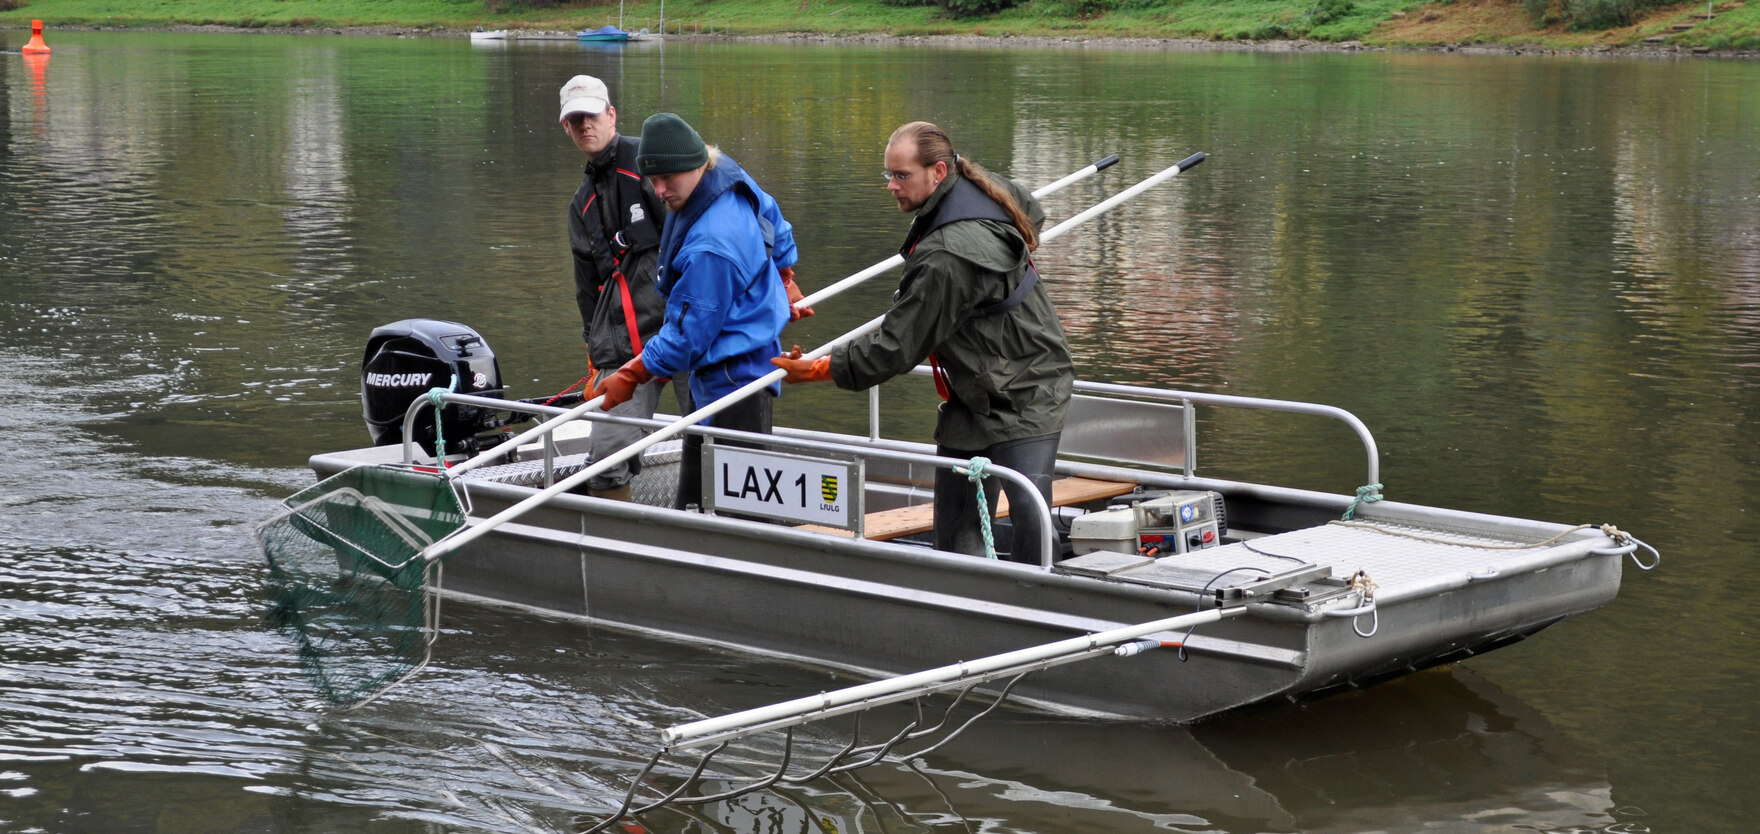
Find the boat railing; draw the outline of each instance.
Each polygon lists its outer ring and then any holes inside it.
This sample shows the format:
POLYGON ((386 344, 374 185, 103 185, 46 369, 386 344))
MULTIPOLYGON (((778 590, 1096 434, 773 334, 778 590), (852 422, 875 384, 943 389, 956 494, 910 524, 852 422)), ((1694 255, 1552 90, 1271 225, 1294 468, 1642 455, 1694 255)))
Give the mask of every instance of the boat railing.
MULTIPOLYGON (((1282 412, 1324 417, 1342 422, 1355 433, 1366 453, 1366 485, 1380 484, 1377 444, 1367 426, 1353 413, 1338 407, 1323 404, 1076 380, 1076 396, 1059 445, 1059 454, 1164 470, 1177 470, 1186 477, 1196 477, 1196 405, 1282 412)), ((869 440, 881 441, 879 386, 869 389, 869 440)), ((923 376, 933 376, 930 366, 917 366, 911 373, 923 376)))
MULTIPOLYGON (((1196 405, 1204 405, 1322 416, 1343 422, 1354 431, 1366 452, 1367 476, 1363 489, 1380 488, 1377 444, 1362 420, 1344 409, 1322 404, 1077 380, 1070 421, 1060 442, 1059 455, 1179 472, 1186 477, 1196 477, 1196 405)), ((869 445, 856 445, 832 439, 764 435, 761 445, 935 467, 967 466, 969 461, 941 457, 889 446, 879 431, 878 387, 869 390, 869 445)), ((551 417, 569 410, 558 407, 445 392, 442 402, 551 417)), ((1039 527, 1047 539, 1052 535, 1049 506, 1024 475, 1002 467, 992 467, 989 472, 1026 487, 1043 522, 1039 527)), ((430 398, 416 398, 406 413, 404 429, 404 463, 415 463, 414 424, 422 410, 432 406, 430 398)), ((539 440, 545 484, 553 483, 558 453, 554 431, 545 431, 539 440)), ((660 429, 668 422, 590 412, 580 418, 660 429)), ((749 433, 693 425, 684 431, 725 440, 753 440, 749 433)), ((1047 541, 1042 560, 1048 568, 1052 549, 1047 541)), ((933 370, 920 365, 912 373, 928 376, 933 370)), ((857 522, 855 535, 863 535, 857 522)))
MULTIPOLYGON (((719 440, 737 441, 861 459, 876 459, 911 465, 944 468, 968 467, 972 461, 901 450, 827 440, 772 434, 759 436, 749 432, 698 425, 686 428, 685 432, 719 440)), ((1020 492, 1030 497, 1033 505, 1025 511, 1037 513, 1039 520, 1041 568, 1050 569, 1056 550, 1050 507, 1031 480, 1015 470, 992 463, 983 472, 1022 487, 1020 492)), ((561 407, 446 392, 440 396, 445 403, 554 417, 569 410, 561 407)), ((421 412, 433 404, 424 396, 413 402, 406 413, 404 429, 404 461, 406 465, 415 465, 414 425, 421 412)), ((659 429, 671 425, 670 421, 588 411, 578 419, 659 429)), ((558 451, 553 430, 544 432, 539 442, 545 484, 553 482, 558 451)), ((1011 514, 1022 512, 1023 508, 1017 506, 1010 509, 1011 514)), ((863 531, 856 529, 854 535, 861 536, 863 531)))

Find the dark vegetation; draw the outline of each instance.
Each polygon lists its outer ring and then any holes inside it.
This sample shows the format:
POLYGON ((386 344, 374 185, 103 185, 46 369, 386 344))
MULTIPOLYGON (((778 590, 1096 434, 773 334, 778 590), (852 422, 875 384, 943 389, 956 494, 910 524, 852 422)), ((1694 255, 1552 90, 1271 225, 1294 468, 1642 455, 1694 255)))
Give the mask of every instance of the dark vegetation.
POLYGON ((1660 0, 1523 0, 1523 6, 1538 25, 1562 24, 1574 30, 1599 29, 1630 24, 1644 10, 1674 4, 1660 0))

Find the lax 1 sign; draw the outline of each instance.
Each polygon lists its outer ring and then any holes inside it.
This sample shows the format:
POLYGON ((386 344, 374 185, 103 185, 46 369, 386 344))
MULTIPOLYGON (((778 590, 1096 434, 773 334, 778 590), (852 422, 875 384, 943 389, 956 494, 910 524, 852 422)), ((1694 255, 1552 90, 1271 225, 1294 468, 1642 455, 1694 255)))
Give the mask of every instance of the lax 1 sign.
POLYGON ((713 511, 737 513, 794 522, 836 527, 861 532, 862 508, 862 463, 820 459, 707 443, 704 447, 705 506, 713 511))

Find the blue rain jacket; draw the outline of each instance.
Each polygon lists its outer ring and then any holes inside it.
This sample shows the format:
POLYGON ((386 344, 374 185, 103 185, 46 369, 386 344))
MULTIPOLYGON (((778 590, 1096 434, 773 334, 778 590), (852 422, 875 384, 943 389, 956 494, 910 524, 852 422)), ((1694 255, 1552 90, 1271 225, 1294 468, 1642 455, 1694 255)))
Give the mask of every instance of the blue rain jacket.
MULTIPOLYGON (((644 366, 658 378, 692 372, 690 388, 698 408, 776 369, 769 360, 781 353, 779 334, 789 318, 786 294, 778 270, 799 260, 791 228, 776 204, 729 156, 721 155, 715 167, 708 169, 684 206, 665 219, 655 283, 668 302, 661 330, 644 344, 644 366), (771 243, 766 246, 766 225, 771 243)), ((780 394, 780 382, 770 386, 771 394, 780 394)))

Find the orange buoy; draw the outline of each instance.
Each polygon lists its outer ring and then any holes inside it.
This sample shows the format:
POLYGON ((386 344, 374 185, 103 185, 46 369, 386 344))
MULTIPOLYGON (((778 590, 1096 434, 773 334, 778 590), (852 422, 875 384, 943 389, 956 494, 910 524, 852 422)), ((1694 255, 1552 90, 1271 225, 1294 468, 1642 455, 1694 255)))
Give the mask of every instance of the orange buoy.
POLYGON ((43 39, 43 25, 41 20, 32 20, 32 34, 30 40, 21 50, 25 53, 48 53, 52 50, 45 43, 43 39))

